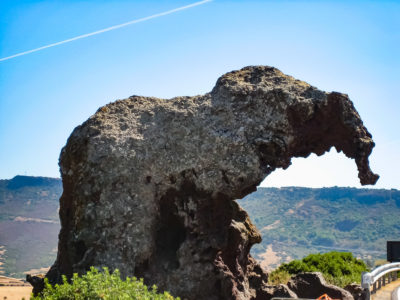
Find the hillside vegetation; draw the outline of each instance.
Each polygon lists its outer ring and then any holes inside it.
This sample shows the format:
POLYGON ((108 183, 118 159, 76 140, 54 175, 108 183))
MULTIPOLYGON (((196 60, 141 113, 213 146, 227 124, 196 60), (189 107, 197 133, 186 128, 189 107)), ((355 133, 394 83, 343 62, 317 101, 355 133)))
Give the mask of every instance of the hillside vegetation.
POLYGON ((58 213, 58 200, 62 191, 61 180, 52 178, 21 176, 17 176, 10 180, 0 180, 0 275, 21 278, 25 277, 24 272, 44 272, 43 268, 48 267, 55 261, 57 246, 57 237, 60 229, 58 213))
POLYGON ((374 260, 386 257, 386 240, 398 240, 400 236, 400 225, 398 217, 400 213, 400 190, 388 190, 343 188, 337 187, 316 189, 296 187, 287 187, 285 188, 260 188, 254 193, 239 201, 240 205, 248 212, 252 220, 260 231, 263 239, 262 243, 253 247, 253 255, 260 260, 266 259, 269 250, 278 258, 268 266, 273 268, 281 263, 301 258, 311 253, 326 252, 334 250, 351 252, 371 264, 374 260))

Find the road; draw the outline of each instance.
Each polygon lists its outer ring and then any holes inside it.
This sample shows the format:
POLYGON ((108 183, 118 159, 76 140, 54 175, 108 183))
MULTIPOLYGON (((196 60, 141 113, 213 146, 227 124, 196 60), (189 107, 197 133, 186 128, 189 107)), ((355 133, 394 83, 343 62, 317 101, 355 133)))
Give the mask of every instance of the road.
POLYGON ((377 291, 377 293, 372 295, 371 298, 373 300, 400 300, 400 279, 394 281, 387 285, 382 287, 381 289, 377 291))
POLYGON ((400 287, 396 287, 398 288, 393 292, 392 296, 392 300, 400 300, 400 287))

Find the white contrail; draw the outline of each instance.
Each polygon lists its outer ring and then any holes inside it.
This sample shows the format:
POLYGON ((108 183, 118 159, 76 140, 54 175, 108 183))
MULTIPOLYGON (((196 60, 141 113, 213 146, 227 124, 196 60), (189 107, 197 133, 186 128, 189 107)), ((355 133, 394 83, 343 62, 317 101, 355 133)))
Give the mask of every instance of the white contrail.
POLYGON ((0 61, 3 61, 35 52, 52 47, 71 42, 77 40, 81 39, 106 32, 124 27, 130 25, 146 21, 152 19, 171 14, 180 11, 197 6, 213 1, 211 0, 204 0, 202 1, 196 2, 192 4, 173 9, 168 11, 156 14, 146 17, 134 20, 128 22, 113 26, 100 30, 90 33, 85 34, 58 42, 47 45, 37 48, 16 54, 6 57, 0 59, 0 61))

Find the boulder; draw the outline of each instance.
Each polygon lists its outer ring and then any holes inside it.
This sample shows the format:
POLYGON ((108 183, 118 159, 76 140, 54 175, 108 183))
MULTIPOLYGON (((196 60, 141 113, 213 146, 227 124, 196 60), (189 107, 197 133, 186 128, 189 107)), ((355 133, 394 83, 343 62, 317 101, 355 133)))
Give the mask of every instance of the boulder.
POLYGON ((292 291, 291 291, 287 285, 283 284, 278 284, 280 285, 272 286, 263 286, 259 289, 256 292, 256 297, 251 299, 258 300, 269 300, 273 298, 273 297, 292 298, 298 298, 296 294, 292 291))
POLYGON ((33 287, 32 293, 35 295, 37 295, 43 290, 45 285, 44 282, 45 274, 41 274, 33 275, 27 274, 26 277, 26 281, 30 283, 33 287))
POLYGON ((277 168, 288 168, 293 157, 306 157, 313 152, 320 156, 333 147, 356 161, 361 184, 374 184, 378 178, 369 168, 368 159, 374 143, 348 96, 337 92, 327 93, 284 74, 275 68, 257 65, 228 73, 219 78, 213 90, 205 95, 167 99, 135 96, 106 105, 73 131, 61 153, 59 162, 63 185, 63 193, 60 199, 60 229, 57 260, 46 275, 51 283, 60 282, 62 273, 69 277, 76 272, 82 274, 91 266, 119 269, 122 275, 143 277, 147 284, 156 284, 160 290, 168 290, 174 295, 189 299, 254 299, 267 282, 267 275, 249 254, 252 245, 261 241, 261 236, 245 212, 235 201, 253 192, 263 179, 277 168))
POLYGON ((315 299, 324 294, 326 294, 331 298, 335 299, 348 300, 354 300, 353 296, 347 291, 334 285, 328 284, 325 280, 323 276, 320 272, 312 272, 308 273, 303 273, 295 275, 289 280, 288 285, 289 288, 296 293, 298 297, 303 298, 308 298, 315 299))
POLYGON ((364 300, 368 299, 367 296, 368 298, 367 290, 364 290, 361 286, 361 285, 356 283, 352 283, 352 284, 347 285, 344 289, 350 292, 355 300, 364 300))

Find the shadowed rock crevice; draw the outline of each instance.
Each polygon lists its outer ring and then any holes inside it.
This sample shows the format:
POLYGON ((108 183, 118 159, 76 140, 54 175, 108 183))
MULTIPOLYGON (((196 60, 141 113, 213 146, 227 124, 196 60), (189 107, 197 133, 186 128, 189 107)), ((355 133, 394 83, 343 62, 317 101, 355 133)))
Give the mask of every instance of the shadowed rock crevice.
POLYGON ((60 202, 61 229, 57 259, 47 276, 51 282, 60 282, 61 274, 84 273, 90 266, 118 268, 123 276, 143 276, 147 284, 154 284, 178 296, 190 299, 268 299, 275 296, 293 295, 286 286, 272 287, 267 285, 267 275, 249 254, 252 245, 261 241, 260 234, 251 222, 247 214, 235 201, 254 191, 261 181, 276 168, 288 168, 292 157, 306 157, 312 153, 320 155, 334 147, 356 161, 361 184, 374 184, 378 177, 369 170, 368 159, 374 145, 372 139, 347 95, 320 91, 306 83, 283 74, 275 68, 259 66, 246 68, 223 75, 217 82, 212 92, 201 96, 172 98, 168 100, 148 97, 133 96, 104 106, 85 122, 74 130, 60 156, 60 166, 64 189, 60 202))
POLYGON ((179 261, 177 255, 177 251, 185 239, 186 237, 186 231, 183 222, 179 216, 174 201, 175 199, 171 197, 162 197, 160 203, 160 219, 159 221, 160 227, 157 231, 156 236, 156 246, 157 252, 155 256, 159 259, 158 265, 165 266, 166 270, 174 270, 179 268, 179 261))

